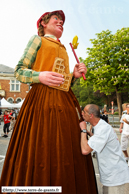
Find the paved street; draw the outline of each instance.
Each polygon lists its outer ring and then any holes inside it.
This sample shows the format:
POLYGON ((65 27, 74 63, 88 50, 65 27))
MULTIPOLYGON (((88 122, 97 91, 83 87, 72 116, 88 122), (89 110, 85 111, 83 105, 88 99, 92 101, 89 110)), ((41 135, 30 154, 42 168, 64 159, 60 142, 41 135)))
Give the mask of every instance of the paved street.
MULTIPOLYGON (((11 134, 10 132, 7 138, 5 138, 0 136, 0 175, 2 171, 2 165, 3 167, 4 160, 8 145, 11 135, 11 134)), ((102 184, 100 182, 99 172, 98 169, 97 162, 96 158, 94 158, 92 157, 94 165, 95 171, 97 182, 99 194, 102 194, 103 193, 102 184)), ((118 128, 114 128, 114 130, 115 130, 119 140, 120 140, 121 134, 120 136, 119 130, 118 128)), ((3 135, 3 122, 1 126, 0 124, 0 135, 3 135)), ((129 144, 128 146, 128 154, 129 152, 129 144)), ((111 121, 111 119, 108 120, 111 121)), ((89 128, 89 125, 88 126, 89 128)))

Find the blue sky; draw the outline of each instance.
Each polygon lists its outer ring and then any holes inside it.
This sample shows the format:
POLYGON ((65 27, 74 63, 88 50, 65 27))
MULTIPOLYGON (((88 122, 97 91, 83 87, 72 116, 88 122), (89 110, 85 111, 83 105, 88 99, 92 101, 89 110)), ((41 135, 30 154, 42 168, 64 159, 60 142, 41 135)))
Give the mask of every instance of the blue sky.
POLYGON ((67 50, 69 56, 70 66, 70 70, 72 71, 76 62, 70 47, 69 44, 72 40, 75 35, 77 35, 79 39, 79 43, 78 47, 76 51, 78 57, 86 58, 86 48, 92 46, 89 39, 95 38, 95 34, 108 29, 114 33, 119 29, 123 27, 129 27, 129 20, 128 22, 129 15, 129 1, 127 0, 78 0, 30 0, 0 0, 0 63, 14 68, 19 60, 30 37, 37 33, 36 22, 38 19, 44 12, 56 10, 63 10, 66 16, 66 20, 64 26, 64 31, 60 41, 64 44, 67 50))

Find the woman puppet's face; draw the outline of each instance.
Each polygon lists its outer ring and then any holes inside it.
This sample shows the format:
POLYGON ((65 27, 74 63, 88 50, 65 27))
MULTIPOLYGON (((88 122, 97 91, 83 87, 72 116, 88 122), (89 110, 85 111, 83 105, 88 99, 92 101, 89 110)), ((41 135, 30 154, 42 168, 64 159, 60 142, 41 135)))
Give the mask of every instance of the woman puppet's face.
POLYGON ((61 20, 57 17, 59 16, 53 15, 52 15, 48 23, 46 24, 45 25, 43 21, 42 20, 41 25, 43 25, 44 29, 44 33, 47 34, 53 35, 57 37, 58 38, 60 38, 63 32, 63 20, 61 20))

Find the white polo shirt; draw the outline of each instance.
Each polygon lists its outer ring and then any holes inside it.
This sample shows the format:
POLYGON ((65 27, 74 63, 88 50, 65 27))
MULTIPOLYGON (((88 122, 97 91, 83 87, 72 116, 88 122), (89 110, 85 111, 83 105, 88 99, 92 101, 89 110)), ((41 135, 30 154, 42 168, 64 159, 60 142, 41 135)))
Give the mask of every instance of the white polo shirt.
POLYGON ((121 119, 126 118, 126 119, 129 123, 129 114, 123 114, 121 118, 120 122, 123 123, 123 129, 122 134, 129 135, 129 124, 126 123, 121 119))
POLYGON ((106 122, 104 120, 100 119, 98 123, 94 128, 94 134, 88 141, 89 146, 97 152, 98 165, 100 174, 100 180, 103 185, 108 186, 115 186, 124 184, 129 182, 129 169, 122 152, 120 144, 116 134, 112 127, 106 122))

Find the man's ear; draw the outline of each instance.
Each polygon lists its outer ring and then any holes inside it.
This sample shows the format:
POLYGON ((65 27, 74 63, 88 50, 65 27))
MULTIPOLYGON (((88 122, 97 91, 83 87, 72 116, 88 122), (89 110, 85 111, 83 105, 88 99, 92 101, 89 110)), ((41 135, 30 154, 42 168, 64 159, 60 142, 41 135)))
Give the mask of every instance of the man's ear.
POLYGON ((92 112, 90 115, 90 118, 94 117, 93 116, 92 112))
POLYGON ((41 24, 43 27, 46 27, 46 25, 42 19, 41 24))

